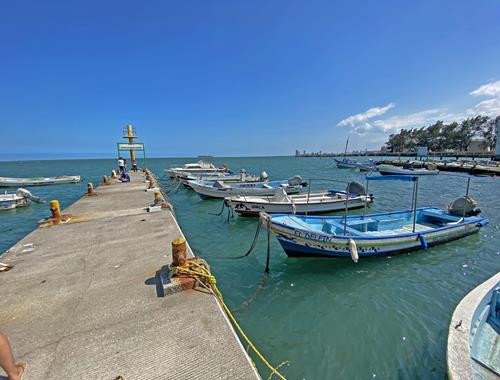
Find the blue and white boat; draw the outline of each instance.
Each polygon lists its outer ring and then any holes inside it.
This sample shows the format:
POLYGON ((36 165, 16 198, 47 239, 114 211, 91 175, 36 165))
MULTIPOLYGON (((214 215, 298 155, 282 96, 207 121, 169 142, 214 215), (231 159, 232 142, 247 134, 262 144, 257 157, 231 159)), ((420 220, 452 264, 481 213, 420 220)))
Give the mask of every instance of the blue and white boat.
POLYGON ((326 217, 289 215, 265 215, 269 227, 275 234, 280 244, 289 256, 318 256, 329 257, 352 258, 356 263, 359 257, 372 256, 379 256, 422 249, 464 237, 477 232, 488 223, 488 219, 474 215, 470 210, 465 211, 464 202, 464 215, 433 207, 416 208, 416 200, 418 177, 414 176, 369 176, 366 180, 401 180, 414 182, 414 194, 411 210, 364 215, 324 216, 326 217))
POLYGON ((223 198, 241 195, 253 195, 260 196, 273 195, 277 189, 285 189, 288 194, 298 193, 304 187, 308 184, 303 182, 301 176, 294 176, 288 180, 263 182, 244 182, 226 183, 219 181, 208 181, 200 180, 188 181, 188 185, 203 199, 216 198, 223 198))
POLYGON ((468 379, 473 380, 487 380, 500 378, 500 272, 478 286, 463 298, 455 310, 449 328, 447 354, 448 378, 452 380, 468 379))

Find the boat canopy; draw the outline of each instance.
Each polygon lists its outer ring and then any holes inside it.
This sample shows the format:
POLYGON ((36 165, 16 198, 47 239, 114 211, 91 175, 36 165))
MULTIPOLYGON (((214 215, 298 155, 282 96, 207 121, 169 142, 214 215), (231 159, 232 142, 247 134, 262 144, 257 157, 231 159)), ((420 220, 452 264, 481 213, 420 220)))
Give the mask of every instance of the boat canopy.
POLYGON ((367 176, 365 177, 367 181, 371 181, 376 180, 380 181, 395 180, 408 181, 413 182, 417 181, 418 176, 410 175, 392 175, 390 176, 367 176))

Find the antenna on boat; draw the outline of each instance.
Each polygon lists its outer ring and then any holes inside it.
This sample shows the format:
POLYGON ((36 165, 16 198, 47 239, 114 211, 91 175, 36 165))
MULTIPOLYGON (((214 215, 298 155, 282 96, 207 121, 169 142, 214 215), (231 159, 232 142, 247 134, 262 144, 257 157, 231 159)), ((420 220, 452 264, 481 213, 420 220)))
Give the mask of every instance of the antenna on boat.
POLYGON ((347 183, 346 192, 345 211, 344 223, 344 227, 343 234, 346 235, 347 224, 348 210, 349 193, 351 181, 347 183))

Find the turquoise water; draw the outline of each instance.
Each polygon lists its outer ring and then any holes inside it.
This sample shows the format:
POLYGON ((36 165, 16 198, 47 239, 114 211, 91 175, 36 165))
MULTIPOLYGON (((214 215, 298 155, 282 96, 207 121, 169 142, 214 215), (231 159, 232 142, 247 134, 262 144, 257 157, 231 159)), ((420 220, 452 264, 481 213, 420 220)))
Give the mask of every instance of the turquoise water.
MULTIPOLYGON (((491 223, 478 234, 424 251, 383 258, 362 259, 356 264, 349 261, 318 258, 287 258, 276 240, 272 239, 271 274, 264 276, 266 244, 265 234, 261 236, 254 252, 247 258, 235 260, 227 258, 245 253, 253 240, 257 219, 235 217, 227 222, 226 215, 214 216, 221 208, 220 201, 202 200, 193 192, 182 188, 170 194, 179 222, 195 253, 207 259, 210 263, 226 300, 249 335, 272 363, 291 362, 282 369, 288 379, 444 379, 446 370, 446 342, 448 325, 455 306, 464 295, 478 284, 500 270, 500 247, 499 178, 474 177, 471 182, 471 193, 491 223)), ((0 176, 26 176, 80 174, 83 178, 82 184, 32 188, 34 193, 48 200, 55 198, 61 199, 63 207, 75 201, 84 192, 87 181, 97 182, 115 164, 114 160, 76 160, 72 161, 0 162, 0 176)), ((271 179, 286 179, 298 173, 304 178, 327 178, 362 181, 363 173, 336 169, 332 159, 280 157, 215 159, 216 164, 227 164, 236 171, 243 168, 256 173, 266 169, 271 179)), ((29 207, 0 213, 0 251, 4 251, 34 228, 38 220, 49 214, 47 204, 34 204, 29 207)), ((465 192, 465 178, 441 175, 420 178, 419 206, 444 206, 465 192)), ((394 182, 374 183, 369 186, 375 197, 373 212, 410 208, 411 184, 394 182)), ((163 175, 163 169, 193 161, 188 159, 150 159, 149 167, 168 185, 171 181, 163 175)), ((256 360, 264 379, 270 373, 256 360)), ((333 187, 326 182, 317 181, 316 188, 333 187)))

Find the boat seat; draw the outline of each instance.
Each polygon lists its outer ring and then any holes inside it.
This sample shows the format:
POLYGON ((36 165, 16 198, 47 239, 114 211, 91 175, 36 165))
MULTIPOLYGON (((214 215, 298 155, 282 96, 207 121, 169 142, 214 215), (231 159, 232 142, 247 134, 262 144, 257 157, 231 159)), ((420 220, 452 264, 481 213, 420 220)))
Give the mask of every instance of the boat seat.
POLYGON ((359 225, 373 223, 379 222, 377 220, 369 218, 364 218, 366 219, 352 220, 348 222, 348 226, 359 225))
POLYGON ((423 216, 427 216, 450 221, 454 222, 458 220, 459 218, 456 216, 451 215, 435 210, 424 210, 422 213, 423 216))
MULTIPOLYGON (((339 223, 327 221, 325 221, 322 228, 322 232, 328 233, 331 234, 335 234, 334 229, 340 229, 339 234, 343 234, 344 229, 344 225, 343 223, 339 223)), ((360 231, 350 227, 348 224, 345 228, 347 234, 348 233, 354 236, 366 236, 366 234, 360 231)))

